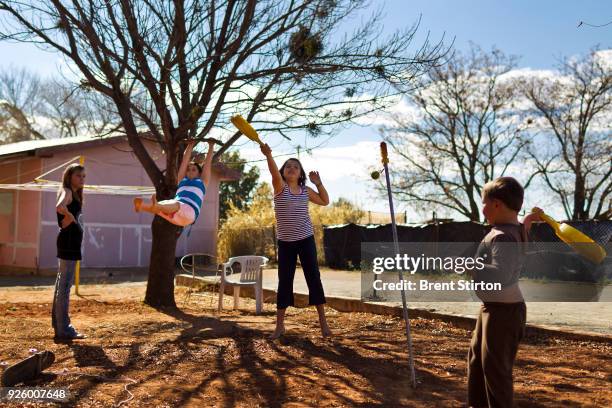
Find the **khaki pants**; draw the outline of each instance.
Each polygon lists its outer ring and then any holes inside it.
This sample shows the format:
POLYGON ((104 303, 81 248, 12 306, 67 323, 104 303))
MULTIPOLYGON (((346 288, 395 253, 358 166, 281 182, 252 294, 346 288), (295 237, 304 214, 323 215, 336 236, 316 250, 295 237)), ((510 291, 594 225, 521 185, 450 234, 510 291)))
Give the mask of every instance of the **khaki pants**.
POLYGON ((512 370, 519 343, 524 335, 526 316, 526 306, 524 302, 507 304, 501 303, 487 303, 482 305, 473 334, 468 355, 468 407, 513 407, 513 383, 512 370))

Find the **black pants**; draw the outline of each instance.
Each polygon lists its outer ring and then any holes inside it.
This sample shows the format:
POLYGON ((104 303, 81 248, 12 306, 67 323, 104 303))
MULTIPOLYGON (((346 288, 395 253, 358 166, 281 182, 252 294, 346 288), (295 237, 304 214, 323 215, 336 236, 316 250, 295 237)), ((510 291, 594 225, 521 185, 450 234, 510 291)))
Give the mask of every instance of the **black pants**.
POLYGON ((293 283, 298 255, 304 273, 306 282, 309 290, 309 305, 317 305, 326 303, 318 266, 316 245, 313 235, 309 237, 298 241, 284 241, 278 240, 278 276, 277 309, 284 309, 290 306, 294 306, 293 283))
POLYGON ((526 318, 526 306, 523 302, 507 304, 497 303, 485 303, 481 308, 472 338, 468 355, 468 407, 487 407, 496 408, 513 406, 513 380, 512 371, 519 344, 524 334, 526 318))

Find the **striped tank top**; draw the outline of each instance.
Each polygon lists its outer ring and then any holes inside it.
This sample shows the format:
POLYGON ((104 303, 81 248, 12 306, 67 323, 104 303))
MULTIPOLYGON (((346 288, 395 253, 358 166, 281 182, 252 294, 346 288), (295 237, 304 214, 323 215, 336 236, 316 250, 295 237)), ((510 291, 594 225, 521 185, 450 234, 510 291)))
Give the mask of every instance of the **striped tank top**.
POLYGON ((195 213, 195 218, 197 219, 199 215, 206 189, 201 179, 199 178, 190 179, 185 177, 179 183, 175 198, 178 201, 188 205, 194 209, 195 213))
POLYGON ((299 194, 293 194, 287 184, 284 184, 283 189, 278 194, 274 196, 274 206, 276 221, 276 231, 277 239, 283 241, 296 241, 304 239, 314 235, 313 227, 308 210, 308 204, 309 200, 307 188, 302 186, 299 194))

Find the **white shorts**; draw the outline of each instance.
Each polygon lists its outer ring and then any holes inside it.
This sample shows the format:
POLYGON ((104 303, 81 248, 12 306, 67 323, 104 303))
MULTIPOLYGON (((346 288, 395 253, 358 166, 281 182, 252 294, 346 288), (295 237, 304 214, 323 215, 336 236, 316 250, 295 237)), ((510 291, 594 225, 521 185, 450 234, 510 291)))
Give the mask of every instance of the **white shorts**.
POLYGON ((172 214, 167 214, 160 211, 156 214, 164 218, 173 224, 179 226, 184 227, 194 223, 195 219, 195 212, 193 208, 189 205, 179 201, 179 205, 180 207, 178 211, 172 214))

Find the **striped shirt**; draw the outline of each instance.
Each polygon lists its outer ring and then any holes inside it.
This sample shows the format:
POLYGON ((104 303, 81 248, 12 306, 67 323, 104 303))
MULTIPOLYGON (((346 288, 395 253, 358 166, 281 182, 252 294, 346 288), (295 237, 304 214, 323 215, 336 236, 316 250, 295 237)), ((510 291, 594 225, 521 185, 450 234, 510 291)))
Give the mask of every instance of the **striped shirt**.
POLYGON ((199 215, 206 189, 201 179, 199 178, 190 179, 185 177, 179 183, 175 198, 176 200, 186 204, 193 208, 195 212, 195 218, 197 219, 199 215))
POLYGON ((293 194, 287 184, 284 184, 283 189, 278 194, 274 196, 274 205, 276 221, 276 235, 278 240, 285 241, 296 241, 304 239, 314 235, 313 227, 308 210, 308 206, 309 198, 307 188, 302 186, 299 194, 293 194))

